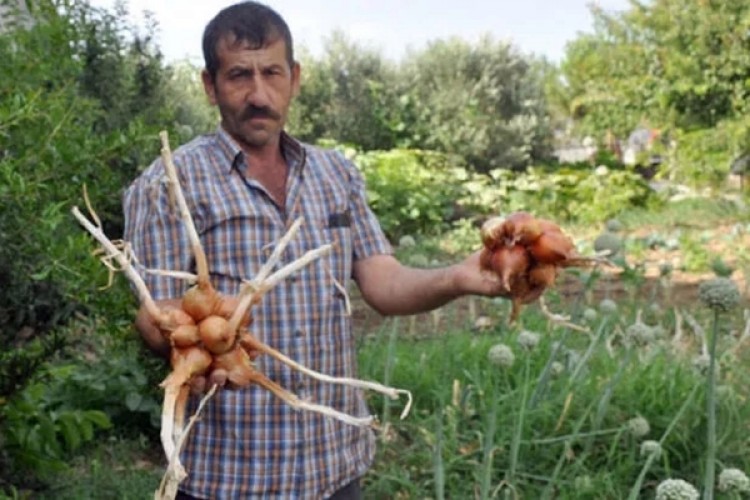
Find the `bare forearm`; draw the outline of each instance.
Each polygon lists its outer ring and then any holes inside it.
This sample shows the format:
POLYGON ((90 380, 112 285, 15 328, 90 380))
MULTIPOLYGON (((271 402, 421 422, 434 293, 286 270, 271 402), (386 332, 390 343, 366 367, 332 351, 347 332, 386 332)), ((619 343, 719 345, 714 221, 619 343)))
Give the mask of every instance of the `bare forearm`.
POLYGON ((428 311, 438 308, 462 295, 455 285, 455 279, 450 268, 446 268, 430 270, 404 267, 400 275, 401 279, 391 281, 388 287, 383 290, 379 301, 381 313, 391 315, 403 315, 414 314, 428 311))
POLYGON ((405 267, 394 260, 380 263, 377 273, 378 279, 374 280, 365 277, 366 272, 360 272, 358 283, 367 303, 383 315, 408 315, 433 310, 449 302, 466 293, 461 284, 459 266, 451 266, 435 269, 421 269, 405 267))

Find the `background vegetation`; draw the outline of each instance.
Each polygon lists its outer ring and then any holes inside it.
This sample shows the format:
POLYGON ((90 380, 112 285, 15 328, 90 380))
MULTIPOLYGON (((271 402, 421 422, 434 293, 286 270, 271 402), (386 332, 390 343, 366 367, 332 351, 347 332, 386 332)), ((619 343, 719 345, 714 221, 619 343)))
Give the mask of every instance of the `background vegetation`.
MULTIPOLYGON (((624 498, 641 471, 639 441, 626 433, 626 423, 637 414, 648 417, 656 440, 680 414, 663 456, 650 470, 642 494, 652 494, 655 482, 673 475, 701 482, 705 395, 690 365, 700 340, 697 332, 684 353, 668 347, 679 326, 675 310, 649 320, 664 330, 664 343, 637 354, 650 362, 638 364, 604 341, 633 323, 638 310, 646 310, 647 257, 654 251, 676 251, 683 270, 708 273, 729 267, 736 277, 747 269, 745 193, 734 190, 732 198, 710 201, 726 193, 731 160, 750 152, 750 5, 740 0, 654 0, 615 14, 594 8, 594 31, 571 42, 559 66, 486 36, 474 45, 458 39, 439 40, 395 63, 335 32, 319 57, 300 50, 304 82, 291 116, 290 130, 305 141, 343 149, 364 173, 372 205, 403 260, 419 266, 447 262, 477 247, 476 225, 489 215, 525 209, 557 220, 575 232, 581 250, 589 250, 603 222, 617 217, 629 231, 620 316, 592 328, 601 336, 575 337, 530 309, 524 327, 547 333, 538 349, 520 354, 513 368, 502 372, 488 362, 486 349, 498 342, 515 343, 518 331, 503 326, 504 304, 474 302, 433 317, 435 339, 425 339, 408 319, 385 324, 375 318, 360 325, 363 376, 410 387, 418 397, 416 416, 384 436, 376 472, 367 479, 369 491, 382 498, 488 496, 508 485, 534 498, 558 483, 558 495, 590 488, 592 498, 624 498), (655 145, 663 159, 651 183, 604 149, 609 136, 625 137, 638 126, 661 130, 664 140, 655 145), (589 162, 560 164, 553 152, 574 146, 589 134, 603 151, 589 162), (490 330, 473 331, 479 311, 496 320, 490 330), (569 370, 553 381, 544 378, 554 360, 569 370), (590 350, 589 357, 575 364, 568 357, 590 350), (724 224, 732 229, 722 234, 709 232, 724 224), (695 403, 679 413, 688 394, 695 403)), ((94 498, 98 488, 114 489, 123 498, 140 498, 154 486, 160 465, 158 446, 159 382, 165 368, 144 351, 130 328, 136 305, 124 280, 116 278, 109 288, 107 271, 91 254, 93 244, 68 213, 81 202, 85 185, 111 239, 122 235, 120 196, 125 186, 158 155, 158 131, 167 128, 175 145, 216 127, 216 113, 205 103, 196 68, 185 62, 165 62, 155 41, 156 20, 140 28, 129 24, 124 6, 108 12, 81 1, 37 0, 28 2, 33 22, 10 14, 0 35, 0 332, 0 497, 94 498), (88 479, 70 484, 70 470, 88 479)), ((737 398, 722 400, 721 463, 750 470, 747 430, 747 356, 725 358, 725 381, 737 398)), ((576 295, 552 294, 555 304, 577 318, 596 304, 593 278, 576 295)), ((724 328, 735 341, 745 324, 741 314, 727 317, 724 328)), ((372 408, 390 423, 390 407, 374 399, 372 408)), ((673 305, 669 294, 659 296, 665 308, 673 305)))

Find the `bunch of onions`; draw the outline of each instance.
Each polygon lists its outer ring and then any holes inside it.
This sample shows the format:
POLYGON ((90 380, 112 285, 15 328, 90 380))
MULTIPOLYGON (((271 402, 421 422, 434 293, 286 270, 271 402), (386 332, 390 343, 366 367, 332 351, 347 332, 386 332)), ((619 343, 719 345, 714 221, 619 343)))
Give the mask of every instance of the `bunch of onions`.
POLYGON ((480 257, 480 266, 482 270, 495 273, 500 279, 512 302, 511 322, 516 320, 527 298, 533 290, 544 289, 554 284, 561 268, 587 264, 590 260, 579 255, 571 238, 565 234, 559 226, 551 221, 535 217, 528 212, 515 212, 505 218, 495 217, 488 219, 479 230, 483 245, 480 257))

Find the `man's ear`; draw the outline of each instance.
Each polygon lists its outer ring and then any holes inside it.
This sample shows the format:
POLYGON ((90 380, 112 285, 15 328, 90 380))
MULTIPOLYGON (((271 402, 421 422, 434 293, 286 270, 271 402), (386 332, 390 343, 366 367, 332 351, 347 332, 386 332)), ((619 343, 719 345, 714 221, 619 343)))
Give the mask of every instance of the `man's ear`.
POLYGON ((201 74, 204 90, 208 98, 211 105, 217 105, 216 96, 216 91, 214 83, 214 80, 208 71, 204 69, 201 74))
POLYGON ((301 67, 299 62, 295 61, 292 67, 292 96, 294 97, 298 96, 300 89, 300 83, 301 67))

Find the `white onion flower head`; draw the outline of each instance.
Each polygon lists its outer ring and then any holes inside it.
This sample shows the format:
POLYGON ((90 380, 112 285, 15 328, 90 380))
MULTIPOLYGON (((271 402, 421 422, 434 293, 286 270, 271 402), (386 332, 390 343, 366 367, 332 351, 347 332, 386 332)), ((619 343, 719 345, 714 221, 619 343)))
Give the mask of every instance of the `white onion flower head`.
POLYGON ((651 327, 654 339, 656 340, 665 338, 667 334, 667 332, 663 326, 658 324, 656 325, 651 327))
POLYGON ((617 219, 610 219, 606 221, 605 226, 606 230, 614 233, 619 232, 623 230, 623 224, 617 219))
POLYGON ((399 247, 405 247, 403 248, 413 247, 417 244, 413 236, 407 234, 407 235, 402 236, 399 240, 399 247))
POLYGON ((584 493, 589 493, 593 491, 594 485, 592 479, 589 475, 582 475, 576 477, 574 481, 575 488, 577 492, 584 493))
POLYGON ((550 371, 552 375, 552 376, 557 377, 561 375, 565 370, 565 366, 560 362, 559 361, 555 361, 551 363, 550 367, 550 371))
POLYGON ((599 311, 603 314, 608 315, 615 314, 618 308, 616 302, 610 299, 603 299, 599 304, 599 311))
POLYGON ((729 278, 719 277, 702 282, 699 286, 699 298, 710 308, 716 311, 725 312, 735 307, 740 302, 740 292, 735 282, 729 278))
POLYGON ((750 480, 747 475, 743 471, 736 468, 726 468, 721 471, 718 480, 718 486, 720 491, 731 492, 750 492, 750 480))
POLYGON ((596 320, 598 316, 598 312, 593 308, 588 307, 584 310, 583 314, 583 318, 586 322, 591 323, 592 323, 596 320))
POLYGON ((656 493, 656 500, 699 500, 699 493, 695 487, 687 481, 680 479, 668 479, 663 481, 657 486, 656 493))
POLYGON ((540 340, 540 335, 535 332, 527 330, 522 330, 518 335, 517 341, 521 347, 527 350, 532 350, 539 344, 540 340))
POLYGON ((488 359, 493 365, 505 368, 510 368, 514 364, 515 356, 512 350, 508 345, 500 343, 501 344, 496 344, 491 347, 488 352, 488 359))
POLYGON ((606 252, 605 255, 614 256, 618 254, 623 248, 623 242, 619 235, 608 231, 603 233, 602 233, 594 240, 593 245, 594 250, 598 253, 606 252))
POLYGON ((640 455, 643 457, 648 457, 654 455, 656 459, 660 458, 663 450, 661 445, 658 441, 652 440, 646 440, 641 443, 640 450, 640 455))
POLYGON ((637 416, 629 420, 627 424, 628 429, 634 437, 639 438, 644 437, 649 434, 650 430, 650 425, 647 419, 641 416, 637 416))
POLYGON ((731 400, 735 398, 736 394, 734 389, 731 385, 723 384, 716 387, 716 394, 719 399, 724 400, 731 400))
MULTIPOLYGON (((703 375, 707 375, 710 368, 710 356, 707 354, 702 354, 695 356, 692 360, 692 364, 694 369, 698 374, 703 375)), ((714 373, 717 378, 720 374, 720 364, 716 361, 714 373)))
POLYGON ((652 328, 644 323, 638 321, 628 326, 625 332, 627 341, 636 346, 646 346, 652 343, 655 339, 655 333, 652 328))

